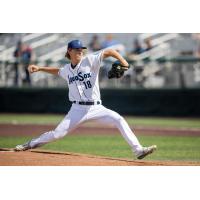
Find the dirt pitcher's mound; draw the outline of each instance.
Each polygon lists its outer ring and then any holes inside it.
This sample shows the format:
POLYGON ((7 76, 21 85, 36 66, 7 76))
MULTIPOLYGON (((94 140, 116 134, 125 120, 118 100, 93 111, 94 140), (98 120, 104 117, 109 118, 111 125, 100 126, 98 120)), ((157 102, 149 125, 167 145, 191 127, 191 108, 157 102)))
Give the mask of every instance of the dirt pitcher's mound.
POLYGON ((126 159, 112 158, 96 156, 91 155, 71 153, 65 152, 60 152, 40 150, 34 150, 23 152, 15 152, 11 149, 0 149, 0 166, 189 166, 196 165, 200 166, 200 163, 196 162, 172 162, 166 161, 168 162, 154 161, 135 161, 126 159))

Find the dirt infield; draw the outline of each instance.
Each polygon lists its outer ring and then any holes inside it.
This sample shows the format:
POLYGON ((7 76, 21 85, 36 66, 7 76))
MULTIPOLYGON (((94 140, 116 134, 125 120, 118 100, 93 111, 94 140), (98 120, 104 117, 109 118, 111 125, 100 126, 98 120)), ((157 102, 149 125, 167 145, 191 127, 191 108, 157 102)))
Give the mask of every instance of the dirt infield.
MULTIPOLYGON (((43 125, 23 124, 0 124, 0 136, 36 136, 47 131, 55 129, 56 125, 43 125)), ((151 127, 146 127, 134 126, 136 127, 131 127, 134 131, 136 135, 153 135, 153 136, 157 135, 178 136, 200 136, 200 129, 182 128, 183 129, 177 128, 171 128, 151 127)), ((80 127, 73 131, 73 134, 115 134, 120 132, 115 128, 107 126, 108 127, 103 127, 99 125, 95 124, 91 125, 92 124, 88 125, 81 125, 80 127)))
POLYGON ((79 154, 64 152, 60 152, 40 150, 34 150, 23 152, 15 152, 11 149, 0 149, 0 166, 200 166, 200 162, 187 162, 157 161, 139 161, 126 159, 114 158, 103 157, 83 154, 79 154))

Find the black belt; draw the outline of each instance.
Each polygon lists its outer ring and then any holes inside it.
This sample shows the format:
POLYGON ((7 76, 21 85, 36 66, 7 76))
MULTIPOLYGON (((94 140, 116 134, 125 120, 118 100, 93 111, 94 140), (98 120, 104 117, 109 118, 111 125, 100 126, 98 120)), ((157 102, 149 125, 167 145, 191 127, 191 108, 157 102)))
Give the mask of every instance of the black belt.
POLYGON ((92 102, 80 102, 74 101, 71 103, 75 103, 81 105, 98 105, 102 103, 100 101, 92 102))

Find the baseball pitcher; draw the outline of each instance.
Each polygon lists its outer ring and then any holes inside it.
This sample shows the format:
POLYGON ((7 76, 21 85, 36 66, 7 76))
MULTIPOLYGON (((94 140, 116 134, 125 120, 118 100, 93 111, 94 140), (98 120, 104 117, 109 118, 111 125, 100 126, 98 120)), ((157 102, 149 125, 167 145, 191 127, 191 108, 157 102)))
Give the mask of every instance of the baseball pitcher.
POLYGON ((67 82, 69 90, 69 100, 71 101, 72 105, 68 113, 60 123, 54 130, 44 133, 40 136, 24 144, 15 146, 15 151, 23 151, 39 147, 43 145, 61 138, 67 135, 71 131, 78 127, 81 123, 92 120, 105 124, 111 124, 118 128, 118 129, 131 148, 138 159, 141 159, 156 150, 156 145, 145 147, 142 146, 136 137, 123 117, 117 113, 103 106, 101 99, 98 79, 101 63, 105 58, 112 57, 118 60, 112 66, 112 67, 108 74, 108 78, 120 78, 129 67, 129 65, 125 59, 116 51, 111 49, 105 49, 95 53, 84 56, 82 50, 87 48, 78 40, 73 40, 68 43, 67 51, 65 56, 70 60, 70 63, 61 68, 55 67, 42 67, 34 65, 30 65, 28 69, 30 73, 35 73, 40 71, 60 76, 67 82))

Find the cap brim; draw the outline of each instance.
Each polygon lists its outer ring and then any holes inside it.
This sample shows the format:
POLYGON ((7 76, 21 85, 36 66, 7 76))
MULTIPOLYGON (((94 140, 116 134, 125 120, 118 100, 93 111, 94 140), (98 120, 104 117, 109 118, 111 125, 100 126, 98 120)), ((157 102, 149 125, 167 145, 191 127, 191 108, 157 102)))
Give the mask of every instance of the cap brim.
POLYGON ((68 47, 68 49, 87 49, 87 47, 78 47, 76 48, 68 47))
POLYGON ((87 49, 87 47, 76 47, 78 48, 73 48, 76 49, 87 49))

